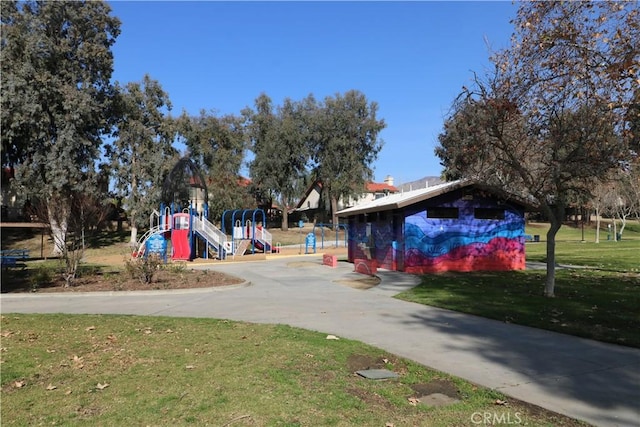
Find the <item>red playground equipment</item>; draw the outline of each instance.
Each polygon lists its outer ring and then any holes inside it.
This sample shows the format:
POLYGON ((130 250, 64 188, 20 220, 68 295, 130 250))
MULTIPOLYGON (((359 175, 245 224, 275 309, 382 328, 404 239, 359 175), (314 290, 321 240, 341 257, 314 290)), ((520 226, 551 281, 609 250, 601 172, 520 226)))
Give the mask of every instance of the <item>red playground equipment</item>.
POLYGON ((170 234, 172 251, 171 260, 191 260, 191 254, 190 235, 189 237, 190 228, 189 213, 178 213, 172 215, 172 226, 170 234))

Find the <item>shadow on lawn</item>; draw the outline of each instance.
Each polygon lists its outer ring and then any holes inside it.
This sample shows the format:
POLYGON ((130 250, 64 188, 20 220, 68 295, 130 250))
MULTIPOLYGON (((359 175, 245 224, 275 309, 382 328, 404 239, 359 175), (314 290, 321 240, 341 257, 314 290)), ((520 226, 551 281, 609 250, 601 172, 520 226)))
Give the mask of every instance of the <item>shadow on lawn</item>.
POLYGON ((519 324, 592 339, 640 348, 640 338, 637 334, 640 324, 637 308, 640 304, 640 276, 636 273, 611 274, 607 272, 561 269, 556 272, 556 299, 542 296, 545 271, 453 273, 423 276, 424 283, 398 298, 468 313, 509 323, 519 324))
POLYGON ((639 415, 637 402, 640 380, 640 350, 588 340, 569 338, 563 335, 522 326, 439 310, 426 310, 414 314, 410 323, 440 330, 452 338, 443 345, 451 351, 472 352, 487 360, 516 371, 545 388, 550 400, 564 391, 570 399, 577 397, 593 408, 590 418, 598 418, 598 425, 637 425, 639 415))

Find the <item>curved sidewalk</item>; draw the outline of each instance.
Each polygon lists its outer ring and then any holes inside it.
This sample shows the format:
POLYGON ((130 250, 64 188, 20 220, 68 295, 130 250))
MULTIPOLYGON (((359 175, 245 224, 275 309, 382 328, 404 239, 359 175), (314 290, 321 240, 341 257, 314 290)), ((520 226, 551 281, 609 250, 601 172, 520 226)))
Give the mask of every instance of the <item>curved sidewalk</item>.
POLYGON ((351 264, 339 263, 338 269, 322 266, 318 255, 290 258, 278 258, 264 262, 231 263, 197 266, 221 271, 245 278, 251 285, 222 290, 163 291, 142 293, 1 295, 0 300, 2 313, 74 313, 151 315, 222 318, 261 323, 281 323, 362 341, 425 365, 500 391, 515 398, 600 426, 640 426, 640 350, 602 343, 397 300, 390 296, 417 284, 417 277, 397 272, 380 271, 381 284, 368 290, 352 289, 335 281, 355 278, 351 264))

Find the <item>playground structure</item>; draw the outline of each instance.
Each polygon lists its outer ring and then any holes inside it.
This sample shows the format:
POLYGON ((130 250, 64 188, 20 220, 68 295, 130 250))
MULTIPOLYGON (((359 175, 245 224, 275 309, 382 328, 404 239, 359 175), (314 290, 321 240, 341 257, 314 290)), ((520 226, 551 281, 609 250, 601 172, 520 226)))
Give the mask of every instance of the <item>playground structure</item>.
MULTIPOLYGON (((172 260, 192 260, 199 256, 203 258, 215 258, 223 260, 230 256, 242 256, 250 249, 252 254, 257 252, 272 253, 272 237, 261 224, 266 224, 264 211, 259 209, 226 211, 233 212, 230 222, 239 227, 230 230, 231 238, 208 220, 208 193, 205 178, 197 166, 188 155, 180 159, 165 179, 162 190, 160 209, 150 214, 150 228, 137 242, 133 252, 134 257, 147 256, 152 253, 158 254, 166 260, 169 254, 172 260), (263 221, 259 224, 255 223, 259 220, 263 221)), ((224 214, 222 221, 224 230, 224 214)))
POLYGON ((233 210, 225 210, 222 215, 221 222, 221 227, 223 232, 232 235, 230 249, 234 254, 238 252, 245 253, 249 250, 253 255, 256 251, 266 253, 277 252, 279 248, 274 248, 272 244, 272 235, 265 229, 266 219, 265 212, 261 209, 237 209, 233 210))
POLYGON ((166 259, 169 253, 172 260, 186 260, 191 261, 197 257, 206 258, 215 258, 223 260, 229 257, 241 256, 250 253, 270 253, 274 251, 271 234, 261 225, 265 223, 265 213, 262 209, 225 211, 222 218, 222 228, 228 230, 231 238, 207 219, 208 205, 190 202, 187 207, 182 208, 178 205, 172 204, 168 206, 161 204, 160 211, 154 211, 150 217, 150 228, 137 242, 133 253, 134 257, 147 256, 152 253, 158 254, 166 259))

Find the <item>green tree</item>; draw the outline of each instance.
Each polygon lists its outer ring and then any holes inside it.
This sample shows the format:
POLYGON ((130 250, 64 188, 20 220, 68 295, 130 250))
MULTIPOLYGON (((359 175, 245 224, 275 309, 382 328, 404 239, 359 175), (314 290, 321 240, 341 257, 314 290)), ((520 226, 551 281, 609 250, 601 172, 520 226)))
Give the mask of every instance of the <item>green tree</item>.
POLYGON ((306 100, 303 107, 310 131, 309 137, 311 165, 315 175, 322 183, 325 194, 330 203, 333 224, 338 224, 337 209, 338 200, 361 195, 364 190, 366 182, 372 179, 373 173, 371 167, 384 143, 377 136, 386 126, 385 121, 376 117, 378 106, 376 102, 369 102, 364 94, 356 90, 350 90, 343 95, 337 94, 333 97, 326 97, 322 104, 316 104, 312 97, 306 100))
POLYGON ((633 89, 639 72, 638 57, 640 46, 637 3, 603 2, 522 2, 514 22, 515 30, 511 47, 493 56, 496 71, 484 81, 476 78, 474 87, 464 90, 454 104, 452 114, 446 122, 436 153, 441 159, 447 176, 477 179, 498 189, 515 191, 539 206, 549 219, 551 226, 547 236, 547 272, 543 294, 553 298, 555 283, 555 236, 565 218, 565 208, 570 200, 585 200, 600 181, 627 162, 631 153, 629 146, 631 139, 629 116, 633 103, 633 89))
POLYGON ((308 136, 308 132, 299 105, 288 98, 284 100, 283 105, 274 110, 271 99, 265 94, 261 94, 255 101, 255 111, 247 108, 243 113, 248 121, 248 127, 254 159, 249 164, 252 181, 257 191, 275 196, 282 208, 283 215, 281 225, 282 230, 288 230, 288 208, 293 204, 295 197, 299 195, 296 184, 305 171, 308 158, 306 141, 308 136))
POLYGON ((115 139, 105 148, 110 161, 110 166, 114 179, 116 194, 123 200, 131 225, 131 243, 136 243, 138 227, 148 224, 147 220, 154 208, 158 206, 164 177, 177 158, 177 151, 172 147, 173 135, 170 122, 164 114, 172 108, 169 97, 158 82, 145 75, 142 81, 129 83, 125 87, 117 87, 117 105, 116 112, 118 119, 116 123, 115 139))
POLYGON ((74 194, 92 194, 97 187, 95 180, 95 165, 100 153, 102 136, 110 130, 110 100, 113 92, 110 81, 113 65, 111 47, 119 33, 120 21, 110 15, 110 7, 103 1, 53 2, 52 1, 0 1, 2 20, 2 38, 0 46, 1 79, 2 161, 4 166, 15 166, 17 179, 32 196, 47 202, 55 253, 64 253, 69 218, 74 194))
POLYGON ((221 117, 202 111, 199 116, 190 116, 185 112, 179 117, 176 124, 178 133, 190 151, 190 156, 201 169, 207 182, 209 206, 209 219, 215 219, 220 218, 224 210, 245 207, 255 207, 255 202, 249 194, 247 185, 242 179, 240 172, 242 166, 247 145, 242 118, 232 115, 226 115, 221 117))

